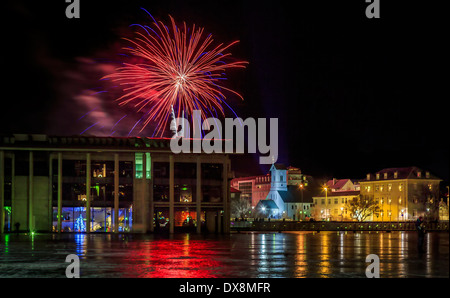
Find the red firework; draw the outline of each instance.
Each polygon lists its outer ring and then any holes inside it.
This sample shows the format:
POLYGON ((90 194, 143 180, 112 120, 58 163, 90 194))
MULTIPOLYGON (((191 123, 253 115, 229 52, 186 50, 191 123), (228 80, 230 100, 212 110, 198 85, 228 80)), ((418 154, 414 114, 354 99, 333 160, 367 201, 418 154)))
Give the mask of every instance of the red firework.
POLYGON ((220 81, 224 79, 225 71, 231 68, 245 68, 246 61, 227 62, 227 57, 231 55, 227 50, 238 41, 226 45, 220 44, 214 47, 211 34, 204 37, 204 28, 198 28, 194 25, 189 29, 185 22, 181 28, 177 27, 174 20, 170 15, 171 25, 171 30, 162 22, 153 22, 151 27, 139 25, 140 30, 136 31, 134 40, 125 38, 133 46, 122 48, 139 61, 134 63, 123 63, 122 67, 117 68, 114 73, 104 76, 117 82, 123 87, 124 94, 118 99, 120 105, 133 104, 137 111, 145 111, 143 124, 141 131, 153 120, 157 125, 154 134, 162 136, 167 125, 172 105, 179 118, 182 110, 190 116, 195 109, 204 111, 202 115, 203 120, 207 118, 208 114, 219 113, 224 117, 224 110, 222 105, 225 101, 226 97, 223 91, 229 91, 243 99, 241 95, 236 92, 221 85, 220 81))

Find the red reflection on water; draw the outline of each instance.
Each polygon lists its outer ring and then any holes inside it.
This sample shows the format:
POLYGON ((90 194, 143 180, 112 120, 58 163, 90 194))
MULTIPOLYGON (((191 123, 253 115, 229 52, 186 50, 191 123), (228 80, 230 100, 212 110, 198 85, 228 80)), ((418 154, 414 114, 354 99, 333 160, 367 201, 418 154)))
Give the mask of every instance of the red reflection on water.
POLYGON ((167 240, 165 239, 146 241, 134 243, 128 248, 133 254, 126 258, 127 265, 123 277, 154 278, 203 278, 222 277, 224 274, 223 269, 223 265, 218 259, 220 256, 220 249, 213 241, 195 240, 189 240, 188 236, 183 240, 167 240))

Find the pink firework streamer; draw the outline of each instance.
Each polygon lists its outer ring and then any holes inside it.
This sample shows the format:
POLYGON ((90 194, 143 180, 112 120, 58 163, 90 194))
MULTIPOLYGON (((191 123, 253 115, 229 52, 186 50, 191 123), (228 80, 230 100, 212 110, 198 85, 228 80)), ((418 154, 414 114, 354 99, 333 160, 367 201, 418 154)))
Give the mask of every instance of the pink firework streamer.
POLYGON ((133 45, 122 49, 135 58, 133 63, 123 63, 122 67, 117 68, 115 72, 104 77, 117 82, 123 89, 123 95, 116 99, 120 105, 133 105, 138 111, 146 111, 141 119, 143 123, 140 132, 153 120, 156 124, 156 135, 162 136, 168 125, 170 110, 173 105, 178 118, 182 111, 193 117, 193 109, 203 110, 202 117, 204 121, 213 112, 225 116, 222 102, 227 105, 224 91, 230 92, 243 99, 240 94, 220 84, 220 80, 224 80, 225 70, 232 68, 244 68, 248 62, 242 61, 226 62, 231 54, 227 50, 238 42, 237 40, 227 45, 221 44, 213 46, 212 34, 204 37, 204 28, 197 28, 194 24, 190 31, 185 22, 180 30, 170 15, 171 30, 162 22, 153 22, 151 27, 138 25, 141 30, 136 31, 134 39, 123 38, 133 45))

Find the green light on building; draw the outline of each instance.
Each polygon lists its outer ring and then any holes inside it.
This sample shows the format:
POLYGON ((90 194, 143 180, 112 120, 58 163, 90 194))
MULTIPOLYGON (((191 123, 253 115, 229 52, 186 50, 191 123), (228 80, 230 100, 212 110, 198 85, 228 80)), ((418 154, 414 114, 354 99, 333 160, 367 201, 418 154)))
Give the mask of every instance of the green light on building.
MULTIPOLYGON (((143 178, 143 153, 135 153, 135 176, 138 180, 143 178)), ((146 179, 151 179, 151 158, 150 153, 145 153, 146 155, 146 179)))

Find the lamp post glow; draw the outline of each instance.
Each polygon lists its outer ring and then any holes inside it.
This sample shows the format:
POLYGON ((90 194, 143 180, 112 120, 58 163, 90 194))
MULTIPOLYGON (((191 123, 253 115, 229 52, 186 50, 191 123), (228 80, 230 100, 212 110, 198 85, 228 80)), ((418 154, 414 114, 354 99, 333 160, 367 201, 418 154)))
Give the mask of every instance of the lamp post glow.
POLYGON ((325 211, 325 218, 327 222, 328 220, 328 206, 327 191, 327 187, 322 188, 324 189, 326 197, 325 206, 326 204, 325 208, 326 206, 325 211))
MULTIPOLYGON (((302 210, 304 208, 303 201, 303 184, 301 183, 300 182, 299 187, 301 191, 301 206, 302 210)), ((302 220, 304 219, 304 215, 302 211, 300 213, 300 219, 302 220)))

